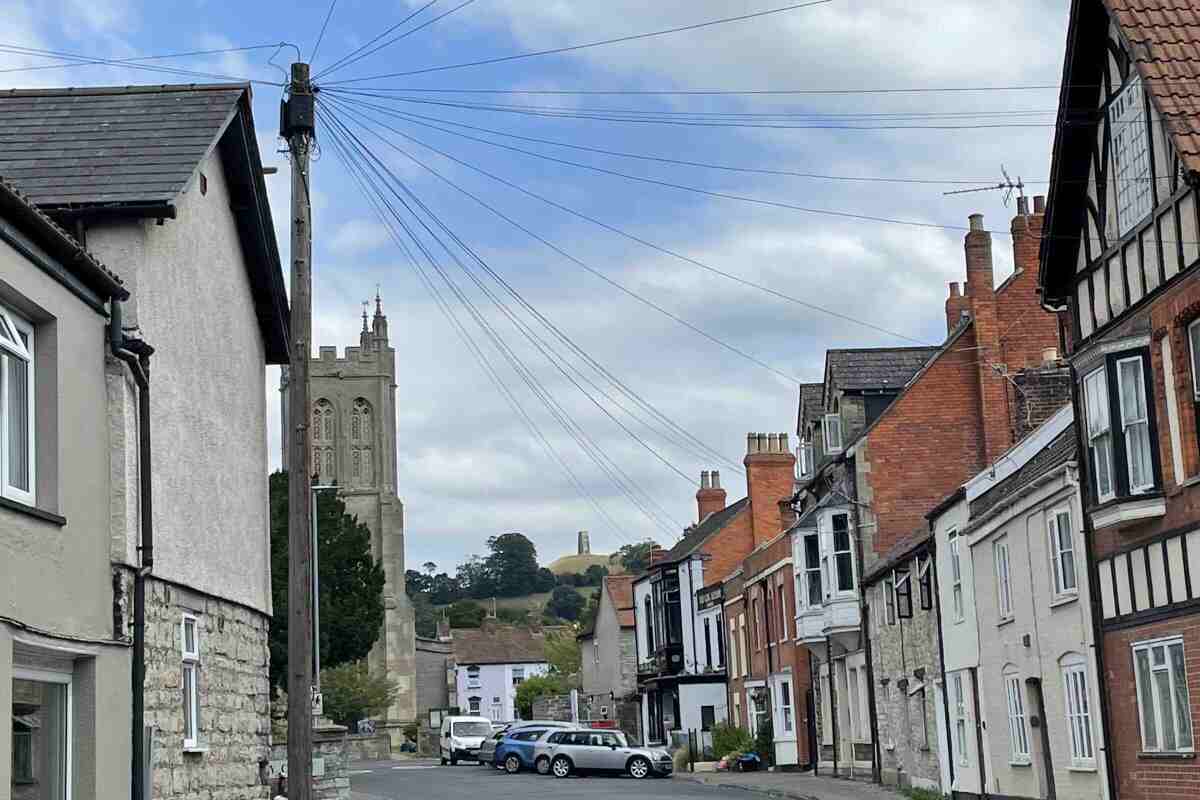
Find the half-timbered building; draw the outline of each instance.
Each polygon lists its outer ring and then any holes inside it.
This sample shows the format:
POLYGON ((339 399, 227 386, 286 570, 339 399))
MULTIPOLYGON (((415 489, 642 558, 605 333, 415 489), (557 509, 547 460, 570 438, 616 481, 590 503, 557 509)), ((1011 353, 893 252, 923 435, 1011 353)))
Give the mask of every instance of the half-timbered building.
POLYGON ((1196 194, 1200 181, 1200 7, 1176 0, 1075 0, 1071 12, 1039 279, 1047 306, 1069 311, 1079 447, 1084 457, 1084 519, 1102 686, 1101 707, 1110 735, 1109 779, 1118 798, 1195 798, 1200 779, 1194 739, 1200 716, 1200 444, 1196 432, 1200 398, 1200 207, 1196 194))

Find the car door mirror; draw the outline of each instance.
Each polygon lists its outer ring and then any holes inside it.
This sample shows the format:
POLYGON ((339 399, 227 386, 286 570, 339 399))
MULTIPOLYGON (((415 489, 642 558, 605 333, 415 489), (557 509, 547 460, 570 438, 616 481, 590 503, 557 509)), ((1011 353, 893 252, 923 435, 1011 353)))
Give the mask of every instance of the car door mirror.
POLYGON ((609 744, 610 749, 614 751, 618 749, 618 745, 614 743, 609 744))

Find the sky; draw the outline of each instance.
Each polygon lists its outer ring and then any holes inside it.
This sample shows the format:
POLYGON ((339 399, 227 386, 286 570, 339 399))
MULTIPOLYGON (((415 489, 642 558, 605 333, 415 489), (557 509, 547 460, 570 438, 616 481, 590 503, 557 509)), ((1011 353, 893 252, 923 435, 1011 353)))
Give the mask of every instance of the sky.
MULTIPOLYGON (((944 338, 947 282, 963 279, 962 229, 974 212, 994 231, 997 283, 1013 268, 1008 230, 1015 208, 1000 191, 944 194, 1021 177, 1029 195, 1045 192, 1069 4, 1063 0, 864 2, 840 0, 711 27, 550 55, 397 75, 679 27, 789 5, 782 0, 471 0, 358 0, 338 0, 312 63, 320 100, 319 157, 314 165, 314 345, 356 345, 362 302, 380 292, 397 356, 397 492, 405 504, 408 566, 431 562, 450 572, 495 534, 520 530, 533 540, 544 563, 574 550, 577 530, 589 530, 594 553, 651 537, 668 547, 695 517, 699 471, 719 468, 731 503, 745 494, 741 465, 747 432, 796 432, 797 380, 820 381, 826 348, 937 344, 944 338), (535 394, 435 271, 428 273, 462 328, 454 325, 343 163, 339 122, 564 339, 508 296, 500 306, 469 280, 479 265, 458 249, 461 266, 409 217, 430 255, 502 341, 539 393, 535 394), (420 12, 349 63, 336 63, 415 11, 420 12), (773 91, 824 90, 820 93, 701 95, 696 90, 773 91), (866 89, 980 89, 984 91, 862 93, 866 89), (555 367, 540 350, 578 346, 555 367), (685 447, 664 417, 709 448, 685 447), (451 10, 445 17, 371 53, 394 37, 451 10), (849 182, 781 173, 888 179, 849 182), (630 415, 642 401, 662 416, 630 415), (613 156, 597 149, 693 164, 613 156), (758 172, 711 169, 697 164, 733 166, 758 172)), ((108 60, 239 47, 258 48, 144 62, 254 81, 254 110, 263 162, 281 172, 266 179, 286 273, 289 169, 276 131, 284 68, 297 54, 311 55, 330 6, 328 0, 233 2, 222 0, 1 0, 0 87, 186 82, 216 80, 96 64, 44 68, 61 62, 14 48, 38 48, 108 60)), ((266 374, 272 470, 280 465, 278 369, 266 374)))

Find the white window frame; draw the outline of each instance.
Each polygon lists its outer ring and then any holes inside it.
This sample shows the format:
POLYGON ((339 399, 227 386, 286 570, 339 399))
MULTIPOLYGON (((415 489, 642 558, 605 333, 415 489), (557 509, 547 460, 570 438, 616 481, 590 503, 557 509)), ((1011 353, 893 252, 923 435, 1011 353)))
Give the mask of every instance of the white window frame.
POLYGON ((949 545, 951 567, 953 612, 955 622, 960 623, 964 621, 964 603, 962 583, 961 563, 959 546, 961 537, 956 529, 951 529, 947 534, 949 545))
POLYGON ((1025 710, 1025 701, 1021 679, 1018 673, 1009 671, 1004 674, 1004 681, 1006 690, 1010 747, 1010 763, 1023 765, 1031 763, 1027 717, 1025 710))
POLYGON ((1086 660, 1081 655, 1074 655, 1063 659, 1061 668, 1067 726, 1070 732, 1071 764, 1073 768, 1084 769, 1092 769, 1096 767, 1095 750, 1095 741, 1090 712, 1091 708, 1090 687, 1086 660))
POLYGON ((836 512, 828 515, 829 532, 828 539, 830 549, 829 585, 827 589, 827 596, 842 597, 852 597, 856 595, 857 587, 857 568, 853 543, 854 534, 849 513, 845 512, 836 512), (845 517, 845 532, 846 540, 844 549, 838 549, 837 540, 838 531, 833 524, 834 519, 840 516, 845 517), (839 563, 843 559, 849 562, 850 587, 846 589, 841 588, 839 563))
POLYGON ((997 585, 997 609, 1000 622, 1011 620, 1014 615, 1011 574, 1011 555, 1007 535, 996 540, 993 545, 994 568, 997 585))
POLYGON ((1116 183, 1116 201, 1115 206, 1118 236, 1123 236, 1148 217, 1153 210, 1153 197, 1151 183, 1151 135, 1146 117, 1145 97, 1140 77, 1133 71, 1133 76, 1118 92, 1109 105, 1108 113, 1111 132, 1110 147, 1111 160, 1116 183), (1132 149, 1129 145, 1140 145, 1140 149, 1132 149))
POLYGON ((864 662, 859 669, 859 682, 855 690, 859 695, 859 705, 860 717, 859 724, 861 733, 860 742, 870 742, 870 728, 869 715, 870 711, 869 694, 867 687, 867 670, 864 662))
MULTIPOLYGON (((524 666, 513 666, 511 674, 511 685, 515 687, 520 685, 526 678, 524 666)), ((598 656, 597 659, 597 664, 598 663, 598 656)))
POLYGON ((199 616, 192 613, 185 612, 181 615, 180 633, 181 680, 184 694, 182 699, 185 707, 183 740, 182 745, 184 749, 200 748, 200 735, 201 731, 200 710, 201 706, 199 685, 201 669, 201 628, 199 616), (192 629, 192 648, 188 647, 188 626, 192 629), (188 678, 190 674, 190 689, 188 678))
POLYGON ((1116 491, 1113 444, 1110 407, 1108 393, 1108 379, 1106 366, 1102 365, 1083 377, 1083 388, 1086 432, 1089 448, 1089 455, 1095 477, 1097 496, 1097 500, 1102 503, 1115 497, 1116 491), (1097 456, 1097 452, 1105 452, 1105 471, 1108 488, 1106 492, 1100 489, 1104 481, 1100 480, 1101 466, 1097 456))
POLYGON ((861 698, 857 688, 859 682, 858 673, 860 668, 856 665, 852 666, 846 662, 845 666, 847 706, 849 725, 849 738, 853 741, 861 740, 861 733, 859 729, 861 716, 859 707, 861 698))
POLYGON ((794 694, 791 690, 791 683, 789 678, 785 677, 779 680, 778 687, 778 710, 779 718, 782 724, 782 730, 774 732, 777 737, 785 739, 793 739, 795 735, 794 694))
POLYGON ((1200 317, 1189 324, 1187 329, 1189 344, 1189 349, 1192 378, 1193 394, 1193 401, 1200 404, 1200 317))
POLYGON ((479 716, 481 710, 481 706, 482 698, 478 696, 472 696, 468 698, 468 710, 471 715, 479 716))
POLYGON ((1142 748, 1143 753, 1195 753, 1195 733, 1191 727, 1190 713, 1191 705, 1187 689, 1186 657, 1182 635, 1134 643, 1131 645, 1142 748), (1156 686, 1144 687, 1138 660, 1139 653, 1145 653, 1151 683, 1155 683, 1155 674, 1166 672, 1169 692, 1172 698, 1177 699, 1178 686, 1170 652, 1177 646, 1180 652, 1180 658, 1184 666, 1183 683, 1183 698, 1189 713, 1183 715, 1171 714, 1174 726, 1175 747, 1169 749, 1164 746, 1163 725, 1164 716, 1160 694, 1156 686), (1149 698, 1154 715, 1156 740, 1151 744, 1147 743, 1146 728, 1147 710, 1142 702, 1145 697, 1149 698), (1164 663, 1159 665, 1154 664, 1154 651, 1161 648, 1164 655, 1164 663), (1179 745, 1185 734, 1192 744, 1184 746, 1179 745))
POLYGON ((797 479, 805 478, 811 475, 814 469, 814 457, 813 446, 811 442, 802 440, 796 447, 797 469, 797 479))
POLYGON ((776 576, 776 594, 780 626, 779 637, 776 643, 783 644, 789 640, 787 601, 784 576, 782 572, 776 576))
POLYGON ((823 579, 821 561, 821 552, 820 533, 815 531, 806 533, 801 536, 801 554, 803 558, 803 564, 804 586, 801 595, 806 608, 820 608, 823 603, 825 588, 822 584, 823 579), (807 545, 809 537, 815 538, 816 542, 815 563, 810 563, 808 559, 809 554, 807 545), (818 589, 817 593, 818 601, 816 605, 811 602, 811 583, 815 574, 818 589))
POLYGON ((34 355, 37 350, 33 325, 4 306, 0 306, 0 496, 31 506, 36 504, 36 440, 35 409, 36 379, 34 355), (26 479, 28 490, 11 485, 12 477, 9 473, 10 443, 9 439, 10 399, 9 392, 10 362, 24 362, 27 370, 28 472, 26 479), (22 334, 27 338, 27 343, 21 340, 22 334))
POLYGON ((1055 597, 1077 596, 1078 592, 1078 579, 1074 543, 1074 532, 1069 507, 1064 506, 1050 510, 1047 521, 1049 545, 1051 555, 1055 597), (1063 535, 1064 517, 1066 529, 1065 541, 1067 546, 1063 547, 1064 539, 1063 535), (1065 555, 1070 555, 1070 568, 1066 566, 1065 555))
POLYGON ((824 433, 825 451, 829 453, 839 453, 843 451, 842 428, 840 414, 835 412, 824 415, 822 428, 824 433))
MULTIPOLYGON (((28 669, 14 666, 11 673, 11 679, 54 684, 65 686, 66 701, 65 730, 66 737, 64 758, 65 764, 65 790, 62 800, 73 800, 73 785, 75 717, 73 676, 67 673, 41 669, 28 669)), ((10 753, 6 758, 12 758, 10 753)), ((11 725, 11 721, 4 724, 11 725)))
POLYGON ((1118 386, 1118 403, 1120 414, 1121 433, 1125 444, 1125 466, 1131 495, 1152 490, 1155 486, 1153 444, 1150 437, 1149 412, 1150 398, 1146 394, 1145 373, 1146 366, 1144 358, 1140 355, 1117 359, 1115 364, 1118 386), (1141 416, 1135 415, 1127 418, 1124 402, 1125 397, 1122 364, 1137 363, 1137 380, 1135 388, 1142 405, 1141 416), (1135 484, 1133 473, 1133 460, 1130 455, 1132 451, 1130 443, 1133 436, 1144 436, 1147 460, 1143 482, 1135 484))
POLYGON ((741 709, 740 702, 740 693, 736 691, 732 693, 732 703, 733 723, 735 727, 741 727, 740 713, 741 709))
POLYGON ((969 745, 967 723, 967 715, 963 677, 963 673, 959 672, 953 675, 954 709, 955 735, 956 734, 955 746, 958 751, 958 764, 964 766, 969 765, 969 745))
POLYGON ((481 688, 480 667, 472 665, 466 668, 466 689, 477 689, 481 688))
POLYGON ((890 577, 885 580, 881 586, 881 590, 883 594, 883 603, 885 610, 885 620, 887 625, 895 625, 897 620, 897 613, 893 579, 890 577))
POLYGON ((735 620, 730 620, 729 625, 729 662, 730 678, 735 679, 739 676, 739 649, 737 637, 737 628, 735 620))

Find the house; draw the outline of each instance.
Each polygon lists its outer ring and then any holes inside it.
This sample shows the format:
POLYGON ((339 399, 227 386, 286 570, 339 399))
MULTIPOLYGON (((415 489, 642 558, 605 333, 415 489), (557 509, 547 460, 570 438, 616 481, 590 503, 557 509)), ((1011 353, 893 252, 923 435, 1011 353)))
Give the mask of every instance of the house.
MULTIPOLYGON (((104 431, 108 439, 107 470, 88 485, 105 486, 106 507, 81 509, 74 520, 101 519, 108 525, 110 599, 100 606, 118 629, 109 633, 133 639, 133 725, 145 724, 130 736, 120 715, 102 725, 104 738, 135 740, 134 762, 146 759, 155 798, 260 793, 260 761, 267 757, 269 729, 268 627, 271 615, 265 369, 288 360, 288 306, 251 113, 249 85, 233 84, 0 91, 0 113, 8 131, 0 169, 27 192, 29 199, 119 274, 132 296, 110 307, 115 348, 104 365, 106 419, 94 421, 88 408, 78 418, 104 431), (123 351, 144 357, 132 368, 123 351)), ((81 482, 46 489, 49 494, 83 491, 81 482)), ((37 448, 32 461, 39 465, 54 454, 37 448)), ((72 462, 88 458, 86 447, 70 454, 72 462)), ((91 431, 78 427, 80 441, 87 442, 91 431)))
POLYGON ((566 635, 570 629, 557 627, 545 628, 501 624, 489 616, 479 628, 456 628, 450 630, 452 661, 451 666, 454 692, 450 699, 450 706, 457 706, 463 714, 480 715, 497 722, 506 722, 520 719, 515 702, 517 688, 525 679, 546 675, 551 667, 546 653, 546 636, 566 635))
POLYGON ((580 713, 585 719, 594 720, 616 719, 629 736, 639 739, 639 707, 637 701, 637 657, 635 640, 636 630, 633 594, 633 575, 610 575, 602 579, 596 616, 577 637, 580 646, 581 668, 581 684, 580 713))
POLYGON ((38 797, 129 797, 131 786, 131 643, 113 596, 108 514, 111 483, 105 372, 110 308, 130 296, 120 279, 4 179, 0 182, 0 610, 0 705, 11 710, 0 730, 0 794, 19 800, 38 797), (70 772, 56 768, 71 760, 70 772))
POLYGON ((870 775, 874 729, 869 723, 870 694, 861 624, 861 559, 852 535, 854 476, 843 457, 845 443, 853 441, 876 419, 937 349, 930 347, 835 349, 827 352, 823 383, 801 385, 797 432, 801 440, 796 498, 799 514, 791 535, 796 644, 805 650, 815 690, 812 724, 813 756, 819 768, 839 774, 870 775))
POLYGON ((1072 5, 1065 59, 1055 142, 1039 283, 1047 305, 1065 311, 1069 319, 1083 507, 1082 516, 1091 605, 1096 610, 1099 711, 1109 738, 1107 769, 1112 796, 1126 800, 1195 797, 1200 765, 1195 759, 1200 713, 1200 520, 1200 443, 1197 433, 1200 351, 1200 224, 1197 220, 1200 159, 1196 39, 1200 16, 1194 4, 1149 0, 1078 0, 1072 5))

